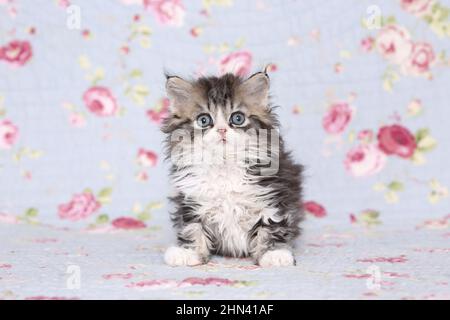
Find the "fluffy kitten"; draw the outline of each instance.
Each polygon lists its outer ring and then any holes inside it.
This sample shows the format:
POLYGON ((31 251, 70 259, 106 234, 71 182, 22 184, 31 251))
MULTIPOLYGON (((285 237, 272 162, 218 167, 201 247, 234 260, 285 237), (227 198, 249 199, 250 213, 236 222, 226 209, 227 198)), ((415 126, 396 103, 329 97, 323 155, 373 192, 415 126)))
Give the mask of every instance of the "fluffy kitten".
POLYGON ((247 79, 228 74, 218 77, 203 77, 191 82, 175 76, 167 76, 166 90, 171 102, 170 116, 166 118, 162 129, 167 135, 166 144, 169 158, 172 162, 171 178, 176 194, 170 198, 176 208, 171 217, 177 232, 178 246, 167 249, 164 259, 167 264, 174 266, 190 266, 207 263, 212 253, 235 257, 252 257, 256 263, 262 266, 290 266, 295 264, 292 248, 294 239, 299 235, 299 224, 304 216, 301 201, 301 179, 302 167, 293 162, 289 153, 285 151, 282 139, 278 135, 278 121, 269 102, 269 78, 265 72, 259 72, 247 79))

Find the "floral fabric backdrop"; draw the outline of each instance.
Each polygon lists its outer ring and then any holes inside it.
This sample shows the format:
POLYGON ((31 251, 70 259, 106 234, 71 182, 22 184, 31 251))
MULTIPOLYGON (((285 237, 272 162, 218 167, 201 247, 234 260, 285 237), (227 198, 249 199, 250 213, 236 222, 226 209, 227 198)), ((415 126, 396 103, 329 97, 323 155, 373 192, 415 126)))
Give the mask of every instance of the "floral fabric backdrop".
POLYGON ((448 242, 450 223, 450 172, 447 168, 450 162, 450 0, 329 0, 325 1, 211 0, 0 0, 0 223, 50 226, 101 232, 136 229, 170 232, 166 198, 170 191, 167 176, 168 164, 163 161, 161 121, 168 112, 169 104, 164 92, 164 70, 186 77, 231 72, 244 76, 267 67, 270 75, 273 99, 281 119, 282 132, 295 158, 305 165, 305 202, 311 224, 345 225, 351 228, 377 228, 382 225, 409 225, 413 228, 445 230, 440 242, 448 242))

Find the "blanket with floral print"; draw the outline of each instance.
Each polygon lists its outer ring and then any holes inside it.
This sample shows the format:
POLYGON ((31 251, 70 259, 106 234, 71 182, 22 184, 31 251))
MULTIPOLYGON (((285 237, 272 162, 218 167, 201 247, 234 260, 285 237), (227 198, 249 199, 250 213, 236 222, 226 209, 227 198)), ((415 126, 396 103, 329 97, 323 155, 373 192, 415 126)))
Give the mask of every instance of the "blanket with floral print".
POLYGON ((306 232, 296 247, 297 266, 279 269, 263 268, 255 265, 248 259, 235 259, 215 257, 206 265, 194 267, 169 267, 163 263, 163 251, 171 240, 170 231, 163 228, 133 230, 118 228, 103 230, 75 230, 45 226, 40 226, 0 224, 2 243, 0 250, 0 299, 450 299, 450 245, 450 216, 425 222, 417 226, 405 224, 375 228, 340 226, 334 224, 306 222, 306 232))

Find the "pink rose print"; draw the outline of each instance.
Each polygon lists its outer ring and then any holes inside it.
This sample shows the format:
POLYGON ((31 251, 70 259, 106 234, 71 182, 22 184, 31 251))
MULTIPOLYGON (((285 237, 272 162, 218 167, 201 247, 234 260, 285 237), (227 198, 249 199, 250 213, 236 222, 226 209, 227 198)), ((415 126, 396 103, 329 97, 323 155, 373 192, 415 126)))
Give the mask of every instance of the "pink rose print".
POLYGON ((140 165, 144 167, 153 167, 156 165, 158 158, 157 154, 155 152, 143 149, 139 149, 138 153, 137 160, 139 164, 140 165))
POLYGON ((240 281, 223 278, 212 278, 214 277, 205 278, 191 277, 180 281, 169 279, 147 280, 142 281, 133 283, 127 285, 127 287, 141 290, 150 289, 158 289, 180 287, 185 287, 198 285, 205 286, 232 286, 241 283, 240 281))
POLYGON ((371 37, 370 37, 363 39, 361 42, 361 48, 366 52, 370 52, 373 48, 375 43, 375 39, 371 37))
POLYGON ((387 25, 379 32, 376 41, 376 47, 380 54, 389 61, 396 64, 401 64, 408 59, 412 50, 412 43, 410 40, 410 36, 408 31, 402 27, 395 25, 387 25))
POLYGON ((431 45, 427 43, 414 43, 411 54, 407 61, 402 65, 402 69, 406 74, 419 75, 425 74, 429 72, 432 65, 436 62, 436 58, 433 49, 431 45))
POLYGON ((15 18, 17 15, 17 10, 15 0, 0 0, 0 4, 1 6, 5 6, 9 16, 15 18))
POLYGON ((161 125, 162 120, 167 117, 169 113, 170 100, 168 98, 164 98, 159 101, 157 108, 151 109, 147 111, 147 115, 151 121, 161 125))
MULTIPOLYGON (((450 215, 448 215, 442 218, 432 219, 430 219, 426 220, 416 228, 419 228, 417 229, 424 228, 439 230, 441 229, 444 230, 450 227, 450 215)), ((1 219, 1 214, 0 217, 1 219)))
POLYGON ((115 97, 112 94, 108 88, 96 86, 89 89, 84 93, 83 98, 85 104, 90 111, 98 116, 104 117, 109 116, 115 115, 118 110, 118 108, 115 97))
POLYGON ((161 124, 163 119, 167 117, 168 113, 167 111, 156 111, 152 109, 147 111, 147 115, 151 121, 152 121, 158 124, 161 124))
POLYGON ((357 262, 372 263, 404 263, 408 261, 407 257, 404 255, 399 255, 401 256, 391 257, 378 257, 372 258, 358 259, 357 262))
POLYGON ((147 227, 145 223, 141 221, 134 218, 128 217, 121 217, 112 221, 112 224, 115 228, 122 229, 130 230, 135 229, 140 229, 145 228, 147 227))
POLYGON ((349 151, 344 162, 346 169, 349 173, 355 177, 360 177, 373 175, 377 173, 382 170, 385 165, 386 161, 386 157, 384 153, 379 150, 375 144, 363 144, 356 147, 349 151))
POLYGON ((359 132, 357 136, 358 140, 363 142, 367 142, 367 143, 372 141, 374 136, 374 132, 371 130, 367 129, 359 132))
POLYGON ((353 111, 351 107, 346 103, 336 103, 331 106, 326 114, 323 119, 322 123, 324 128, 327 133, 332 134, 339 134, 343 132, 346 128, 351 120, 353 115, 353 111))
POLYGON ((252 54, 248 51, 238 51, 240 52, 235 52, 225 56, 220 60, 219 65, 220 73, 223 74, 228 73, 232 73, 239 76, 246 76, 250 72, 252 63, 252 54))
POLYGON ((27 41, 23 41, 15 40, 0 48, 0 60, 4 60, 7 63, 13 66, 18 67, 25 65, 33 56, 31 44, 27 41))
POLYGON ((11 224, 16 224, 20 223, 20 218, 14 215, 0 212, 0 223, 11 224))
POLYGON ((74 195, 71 201, 66 204, 62 204, 58 206, 58 214, 61 219, 65 219, 73 221, 77 221, 88 217, 97 211, 101 206, 101 205, 96 199, 94 195, 90 192, 86 192, 74 195))
POLYGON ((185 13, 185 9, 181 1, 182 0, 144 0, 144 5, 146 9, 153 12, 156 17, 158 22, 164 25, 179 27, 183 25, 184 21, 185 13))
POLYGON ((166 279, 162 279, 160 280, 145 280, 137 282, 133 282, 129 284, 126 285, 126 287, 141 290, 149 290, 162 289, 166 289, 175 287, 179 284, 176 280, 166 279))
POLYGON ((149 177, 147 173, 144 171, 139 171, 141 172, 137 173, 136 178, 138 181, 147 181, 149 177))
POLYGON ((129 273, 117 273, 115 274, 105 274, 101 277, 106 280, 116 280, 114 279, 126 280, 131 279, 133 276, 133 274, 129 273))
POLYGON ((69 122, 71 126, 78 128, 84 127, 86 125, 86 121, 82 114, 81 114, 73 112, 69 115, 69 122))
POLYGON ((187 286, 200 285, 205 286, 210 285, 221 286, 225 285, 226 286, 230 286, 235 285, 236 281, 223 278, 216 278, 212 277, 206 278, 190 277, 192 278, 187 278, 181 281, 178 286, 182 287, 187 286))
POLYGON ((423 16, 430 12, 433 4, 436 1, 432 0, 400 0, 401 7, 407 12, 415 15, 419 17, 423 16))
POLYGON ((71 3, 70 2, 69 0, 58 0, 58 4, 61 8, 65 8, 69 7, 71 3))
POLYGON ((17 141, 19 135, 19 131, 17 127, 11 121, 7 120, 2 120, 4 121, 0 121, 0 149, 7 149, 11 148, 13 144, 17 141))
POLYGON ((412 135, 408 129, 399 125, 392 125, 390 126, 385 126, 381 128, 378 133, 378 146, 385 154, 390 155, 396 155, 400 157, 408 159, 412 157, 417 146, 416 145, 415 137, 412 135))
POLYGON ((308 201, 304 203, 304 208, 306 211, 307 212, 313 215, 318 218, 322 218, 326 216, 327 215, 327 211, 326 210, 323 206, 316 202, 312 201, 308 201))

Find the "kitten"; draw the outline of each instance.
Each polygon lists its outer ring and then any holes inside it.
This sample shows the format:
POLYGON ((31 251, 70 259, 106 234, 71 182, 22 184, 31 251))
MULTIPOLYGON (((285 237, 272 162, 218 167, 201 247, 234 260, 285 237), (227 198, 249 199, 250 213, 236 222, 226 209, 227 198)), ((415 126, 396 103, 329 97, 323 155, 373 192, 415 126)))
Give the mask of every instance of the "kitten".
POLYGON ((172 215, 172 220, 177 231, 178 246, 168 248, 164 257, 166 263, 172 266, 192 266, 207 263, 211 254, 238 257, 251 256, 259 266, 290 266, 295 264, 292 248, 293 242, 300 232, 299 225, 304 215, 301 202, 301 179, 302 167, 293 162, 289 153, 284 150, 283 140, 278 136, 278 121, 269 102, 269 78, 265 72, 259 72, 247 79, 228 74, 218 77, 203 77, 191 82, 175 76, 167 76, 166 90, 171 102, 170 115, 165 119, 162 129, 167 135, 166 143, 168 158, 172 161, 171 178, 176 193, 170 199, 176 207, 172 215))

